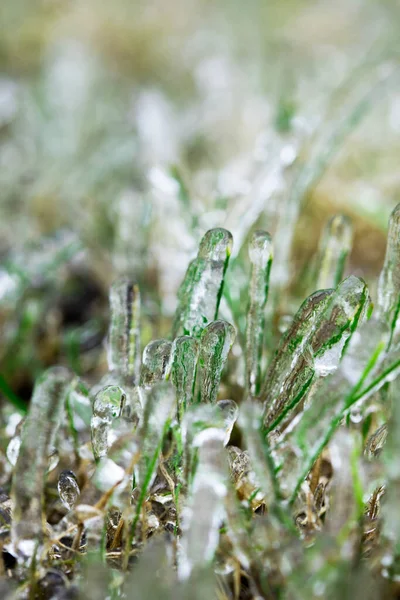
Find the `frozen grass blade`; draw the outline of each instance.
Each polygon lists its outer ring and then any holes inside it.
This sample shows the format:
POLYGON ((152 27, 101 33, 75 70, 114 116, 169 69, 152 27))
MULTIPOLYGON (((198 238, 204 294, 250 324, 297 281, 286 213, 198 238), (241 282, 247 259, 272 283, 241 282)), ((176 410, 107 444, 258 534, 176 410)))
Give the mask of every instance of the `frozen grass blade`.
POLYGON ((54 444, 58 428, 61 422, 70 377, 68 371, 62 368, 52 368, 44 373, 36 384, 31 402, 30 410, 23 429, 21 445, 12 481, 11 497, 14 505, 11 535, 12 544, 18 556, 24 561, 30 561, 34 555, 35 547, 41 544, 44 538, 43 519, 44 483, 48 462, 48 457, 54 444))
POLYGON ((225 432, 218 428, 210 428, 204 430, 195 437, 193 441, 194 446, 198 449, 197 466, 190 492, 189 502, 182 512, 182 533, 178 564, 178 573, 181 580, 188 579, 193 569, 204 567, 212 561, 219 542, 219 529, 225 514, 224 505, 224 499, 227 493, 227 459, 223 449, 223 443, 225 436, 225 432))
POLYGON ((111 319, 110 323, 108 357, 109 366, 109 370, 121 377, 124 384, 136 385, 139 381, 140 361, 140 293, 137 285, 126 279, 122 279, 115 282, 112 286, 110 292, 110 303, 111 319))
MULTIPOLYGON (((295 316, 291 326, 282 338, 274 357, 267 371, 264 382, 260 398, 264 403, 267 416, 273 408, 278 402, 276 399, 285 387, 285 382, 288 378, 294 366, 299 359, 317 326, 319 318, 326 306, 334 290, 324 290, 315 293, 306 299, 295 316)), ((266 417, 266 420, 271 421, 271 417, 266 417)))
POLYGON ((222 294, 225 274, 228 264, 232 246, 232 235, 226 229, 218 228, 207 232, 201 241, 197 257, 190 264, 178 293, 178 302, 173 329, 173 336, 186 335, 198 337, 206 325, 217 318, 219 306, 222 294))
POLYGON ((150 487, 155 478, 159 457, 164 439, 170 425, 176 405, 176 399, 174 387, 170 383, 162 382, 154 385, 147 394, 142 423, 138 431, 138 436, 140 451, 140 457, 134 469, 134 492, 136 498, 134 504, 134 515, 127 541, 124 566, 127 567, 130 550, 143 505, 146 499, 150 487))
POLYGON ((249 247, 249 254, 251 265, 251 275, 249 295, 249 306, 247 315, 246 336, 246 388, 247 394, 254 396, 258 395, 260 388, 260 382, 262 358, 263 345, 265 330, 265 308, 268 296, 269 279, 273 257, 273 252, 272 241, 269 233, 262 231, 256 231, 252 236, 249 247))
POLYGON ((178 417, 179 422, 181 422, 187 407, 193 402, 196 371, 199 349, 199 342, 195 338, 188 336, 182 336, 174 340, 172 347, 171 381, 176 388, 178 417))
POLYGON ((201 335, 197 377, 197 386, 198 390, 197 395, 198 401, 205 403, 215 403, 217 399, 222 371, 226 362, 229 352, 233 344, 236 333, 234 327, 225 321, 219 320, 211 323, 206 327, 201 335))
POLYGON ((339 284, 343 277, 347 259, 352 246, 352 225, 350 219, 343 215, 335 215, 327 224, 321 238, 319 253, 319 258, 317 264, 317 278, 316 289, 336 288, 339 284))
POLYGON ((398 204, 390 216, 388 238, 384 265, 380 277, 378 287, 378 294, 377 313, 378 317, 387 321, 392 331, 391 342, 396 329, 397 321, 400 308, 400 204, 398 204))
MULTIPOLYGON (((365 310, 368 299, 368 291, 364 282, 354 276, 350 276, 340 284, 335 292, 330 296, 326 304, 321 304, 324 308, 317 318, 306 340, 302 339, 298 345, 299 350, 290 364, 290 369, 285 380, 281 385, 269 409, 267 400, 265 424, 271 431, 306 395, 318 378, 325 377, 336 370, 347 342, 357 325, 361 316, 365 310)), ((314 294, 311 298, 321 298, 314 294)), ((295 345, 298 339, 294 337, 295 345)))

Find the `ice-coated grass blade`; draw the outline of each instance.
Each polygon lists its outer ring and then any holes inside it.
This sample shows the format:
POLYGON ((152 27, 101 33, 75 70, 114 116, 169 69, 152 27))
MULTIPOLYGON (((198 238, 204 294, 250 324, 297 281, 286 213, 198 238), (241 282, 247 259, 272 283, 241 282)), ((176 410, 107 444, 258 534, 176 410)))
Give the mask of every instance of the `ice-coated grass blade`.
POLYGON ((392 332, 391 338, 392 338, 396 328, 400 307, 400 204, 398 204, 393 211, 390 217, 386 253, 383 268, 379 279, 378 290, 377 315, 388 323, 392 332))
POLYGON ((108 358, 110 372, 114 372, 122 378, 123 382, 132 385, 137 384, 139 380, 140 362, 140 293, 138 285, 126 279, 120 279, 113 284, 110 290, 110 309, 111 313, 109 337, 108 358))
POLYGON ((321 238, 317 268, 316 289, 336 288, 339 284, 343 277, 347 259, 352 246, 352 225, 350 219, 344 215, 337 215, 328 221, 321 238))
POLYGON ((204 566, 212 561, 219 542, 219 529, 225 514, 224 501, 227 491, 227 459, 223 449, 223 443, 225 436, 223 429, 215 428, 210 428, 204 430, 193 439, 194 446, 198 449, 198 458, 196 471, 193 479, 188 503, 182 512, 182 531, 181 542, 178 560, 178 574, 180 579, 188 579, 193 569, 204 566))
POLYGON ((383 506, 384 518, 384 533, 391 541, 397 553, 400 539, 400 516, 398 507, 400 486, 400 466, 399 462, 400 442, 400 414, 399 391, 399 383, 396 381, 391 384, 392 408, 392 412, 389 424, 389 429, 383 455, 387 485, 386 499, 383 506))
POLYGON ((172 347, 172 360, 170 378, 176 389, 177 401, 177 414, 179 422, 181 422, 186 409, 193 401, 195 380, 199 348, 199 341, 193 337, 187 336, 182 336, 174 340, 172 347))
POLYGON ((233 326, 225 321, 219 320, 211 322, 204 330, 200 339, 200 346, 197 375, 197 400, 201 402, 215 403, 217 399, 221 375, 236 334, 233 326))
POLYGON ((278 469, 279 480, 284 482, 293 503, 300 487, 319 455, 330 440, 348 411, 355 403, 363 401, 381 387, 400 367, 399 356, 394 355, 387 357, 385 352, 388 336, 387 328, 375 321, 369 321, 362 325, 358 335, 352 336, 348 349, 338 370, 324 381, 316 391, 311 402, 295 419, 289 428, 284 432, 273 450, 278 469), (286 448, 292 448, 289 459, 286 448), (384 363, 389 360, 389 367, 384 363))
MULTIPOLYGON (((368 291, 364 282, 353 275, 342 282, 334 293, 320 292, 311 296, 307 302, 300 310, 300 314, 307 311, 310 299, 317 300, 317 311, 312 303, 315 321, 307 326, 303 323, 295 332, 293 344, 297 351, 291 353, 292 361, 288 365, 285 379, 279 381, 280 385, 274 387, 274 391, 266 402, 265 426, 271 430, 306 396, 316 378, 326 376, 335 371, 338 365, 347 342, 358 323, 368 300, 368 291), (297 336, 298 330, 305 328, 308 335, 306 339, 299 340, 297 336)), ((284 345, 290 346, 291 328, 288 333, 284 345)))
POLYGON ((170 424, 176 404, 175 388, 168 382, 158 382, 148 392, 144 410, 143 419, 138 432, 138 436, 140 452, 140 457, 134 469, 134 487, 138 496, 135 505, 135 515, 132 523, 131 530, 130 541, 132 541, 143 504, 146 498, 149 489, 156 475, 156 471, 160 452, 161 452, 163 441, 170 424))
POLYGON ((44 484, 46 471, 48 466, 48 457, 54 444, 57 432, 61 422, 70 377, 69 372, 62 368, 52 368, 45 372, 36 383, 28 415, 23 428, 21 445, 12 480, 11 497, 14 505, 11 533, 11 538, 13 546, 22 559, 29 562, 33 555, 36 545, 41 543, 44 537, 43 520, 44 484))
POLYGON ((251 265, 251 274, 249 294, 249 305, 247 314, 246 335, 246 392, 252 396, 256 396, 260 390, 260 382, 263 344, 265 331, 265 308, 268 296, 269 283, 269 279, 273 257, 273 252, 272 241, 269 233, 262 231, 256 231, 252 236, 249 247, 249 254, 251 265))
POLYGON ((147 389, 148 389, 156 383, 161 381, 167 379, 170 373, 171 365, 171 361, 172 343, 165 339, 158 339, 150 342, 145 348, 143 354, 143 360, 140 378, 140 385, 147 389))
POLYGON ((198 337, 206 325, 217 318, 220 301, 222 294, 225 274, 228 264, 232 246, 232 235, 226 229, 219 228, 208 231, 201 240, 197 257, 190 263, 184 279, 178 292, 178 305, 175 315, 173 330, 173 336, 187 335, 198 337))
POLYGON ((121 416, 123 411, 126 399, 126 395, 123 389, 118 386, 106 386, 96 394, 93 405, 93 415, 91 421, 91 436, 93 453, 96 461, 103 457, 107 456, 108 451, 110 444, 110 435, 113 421, 121 416))
POLYGON ((323 290, 314 293, 304 301, 294 318, 292 324, 282 338, 276 351, 272 361, 267 371, 260 397, 267 405, 272 403, 273 398, 278 395, 283 385, 285 380, 288 376, 292 366, 304 350, 311 336, 315 330, 320 316, 329 301, 329 297, 333 294, 333 290, 323 290))

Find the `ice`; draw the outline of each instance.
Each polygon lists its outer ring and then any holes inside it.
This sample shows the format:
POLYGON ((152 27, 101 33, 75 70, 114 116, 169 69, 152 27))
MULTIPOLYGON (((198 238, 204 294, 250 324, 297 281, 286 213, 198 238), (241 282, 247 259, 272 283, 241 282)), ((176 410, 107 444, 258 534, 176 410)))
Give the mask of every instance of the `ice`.
POLYGON ((118 386, 107 386, 96 393, 93 406, 93 415, 91 421, 91 437, 94 456, 96 460, 107 455, 111 440, 110 438, 112 429, 113 420, 121 417, 126 398, 125 392, 118 386))
POLYGON ((249 247, 249 254, 251 265, 251 276, 249 292, 249 303, 247 315, 246 334, 246 391, 255 397, 260 391, 260 382, 262 355, 264 337, 265 331, 265 308, 268 296, 269 279, 273 257, 273 249, 271 237, 268 232, 260 231, 255 231, 252 236, 249 247))
POLYGON ((115 282, 112 286, 110 292, 110 307, 111 315, 109 335, 108 355, 109 369, 122 378, 123 383, 133 385, 137 384, 139 380, 140 362, 140 293, 138 285, 126 279, 122 279, 115 282))
POLYGON ((76 503, 79 497, 80 493, 79 485, 78 485, 75 473, 69 470, 64 470, 59 474, 58 485, 58 492, 61 500, 63 504, 68 510, 72 510, 76 503))
POLYGON ((217 399, 221 375, 229 353, 234 341, 236 333, 234 327, 225 321, 219 320, 211 323, 205 328, 201 336, 196 387, 197 387, 197 399, 202 402, 215 403, 217 399))
POLYGON ((232 236, 226 229, 218 228, 207 232, 201 241, 197 257, 191 262, 178 292, 178 305, 175 315, 173 331, 174 338, 180 335, 190 335, 198 338, 206 325, 217 318, 224 282, 224 278, 232 247, 232 236))
POLYGON ((166 379, 169 375, 171 368, 171 361, 172 343, 165 339, 158 339, 150 342, 145 348, 143 354, 143 361, 140 378, 140 385, 147 389, 148 389, 156 383, 166 379))
POLYGON ((352 247, 352 225, 350 219, 344 215, 337 215, 328 221, 321 239, 317 264, 317 275, 316 288, 319 289, 333 288, 337 287, 342 279, 346 264, 347 259, 352 247))
POLYGON ((68 371, 60 367, 50 369, 43 374, 36 383, 32 399, 29 413, 25 421, 21 437, 21 445, 12 480, 11 497, 14 505, 11 533, 12 544, 18 553, 21 542, 33 547, 42 541, 44 536, 43 521, 44 482, 48 464, 48 457, 54 445, 56 434, 61 422, 70 376, 68 371))
POLYGON ((188 336, 182 336, 174 340, 172 348, 171 380, 176 389, 178 417, 180 423, 187 408, 193 401, 194 397, 194 389, 196 372, 199 349, 199 342, 195 338, 188 336))

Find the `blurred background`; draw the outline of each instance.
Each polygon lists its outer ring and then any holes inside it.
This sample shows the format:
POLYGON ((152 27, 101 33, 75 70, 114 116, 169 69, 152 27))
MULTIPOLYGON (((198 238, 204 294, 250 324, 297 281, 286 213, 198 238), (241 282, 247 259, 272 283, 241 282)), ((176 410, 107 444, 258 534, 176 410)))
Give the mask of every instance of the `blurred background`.
POLYGON ((143 343, 168 334, 177 288, 205 230, 220 225, 232 231, 235 242, 228 288, 231 312, 245 312, 248 275, 246 241, 254 227, 269 229, 275 240, 275 264, 272 277, 282 303, 281 314, 292 314, 304 297, 308 274, 324 224, 331 215, 344 212, 354 220, 354 246, 348 270, 366 279, 372 290, 383 261, 388 214, 400 200, 400 80, 400 8, 397 0, 246 0, 152 0, 144 2, 137 0, 1 0, 0 7, 0 396, 22 406, 30 397, 34 379, 46 366, 60 362, 90 380, 106 369, 104 341, 108 325, 108 286, 118 275, 129 275, 140 283, 143 301, 143 343))

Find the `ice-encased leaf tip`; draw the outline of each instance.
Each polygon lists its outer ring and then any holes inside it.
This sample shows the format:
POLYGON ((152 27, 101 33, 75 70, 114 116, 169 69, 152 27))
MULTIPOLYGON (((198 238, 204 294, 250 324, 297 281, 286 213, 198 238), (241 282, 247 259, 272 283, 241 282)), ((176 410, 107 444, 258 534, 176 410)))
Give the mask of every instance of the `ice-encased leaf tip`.
POLYGON ((218 311, 223 289, 224 279, 232 247, 232 234, 223 228, 217 228, 208 231, 201 240, 197 257, 190 263, 178 293, 178 304, 174 319, 173 334, 174 339, 180 335, 187 335, 199 337, 204 327, 218 316, 218 311))
POLYGON ((43 523, 44 484, 48 463, 48 458, 54 445, 56 434, 62 420, 62 414, 71 378, 69 373, 65 368, 57 367, 48 370, 39 378, 35 386, 29 412, 24 425, 21 437, 21 444, 12 480, 11 495, 14 508, 11 532, 12 545, 23 560, 28 561, 32 558, 36 545, 42 541, 44 536, 43 523))
POLYGON ((222 371, 235 338, 236 332, 234 327, 228 322, 221 320, 217 320, 209 324, 204 330, 200 339, 200 347, 198 364, 197 383, 197 399, 201 402, 205 402, 216 403, 218 392, 222 371))
POLYGON ((172 344, 169 340, 163 339, 151 341, 145 348, 143 352, 143 359, 140 377, 140 385, 147 389, 156 383, 165 379, 169 376, 171 367, 172 349, 172 344))
POLYGON ((123 278, 113 283, 110 289, 110 310, 111 314, 109 335, 108 354, 109 369, 122 377, 125 383, 129 382, 132 385, 137 384, 139 379, 140 363, 140 293, 138 285, 125 278, 123 278))
POLYGON ((177 404, 178 418, 180 422, 188 406, 193 402, 196 371, 199 351, 199 341, 191 336, 182 336, 174 340, 172 347, 171 376, 171 380, 176 389, 177 397, 177 404))
POLYGON ((253 397, 259 393, 261 369, 261 363, 265 323, 265 308, 268 296, 269 279, 273 257, 273 248, 271 236, 268 232, 259 230, 254 232, 251 238, 249 246, 249 256, 251 264, 251 274, 249 294, 249 303, 247 315, 246 334, 246 389, 253 397))
MULTIPOLYGON (((364 281, 354 276, 349 276, 337 288, 334 292, 318 292, 309 297, 317 301, 313 322, 300 324, 294 331, 306 333, 300 339, 296 336, 292 340, 286 336, 282 347, 292 348, 280 361, 286 361, 286 367, 280 372, 272 388, 267 383, 265 388, 271 390, 265 405, 265 425, 270 428, 290 410, 305 398, 311 388, 312 382, 317 378, 327 376, 336 370, 350 338, 365 311, 369 298, 368 290, 364 281)), ((307 311, 307 300, 297 314, 304 317, 307 311)), ((293 325, 287 334, 290 335, 293 330, 293 325)))
POLYGON ((353 230, 350 218, 344 215, 336 215, 328 221, 321 237, 317 267, 317 278, 316 289, 336 288, 342 280, 347 258, 351 250, 353 230))
POLYGON ((400 289, 400 202, 392 212, 389 221, 389 227, 386 251, 383 268, 380 275, 378 287, 377 315, 388 323, 394 332, 399 311, 400 289))

